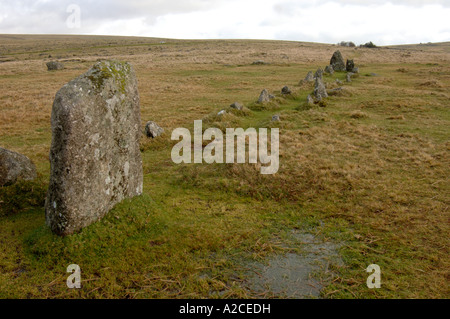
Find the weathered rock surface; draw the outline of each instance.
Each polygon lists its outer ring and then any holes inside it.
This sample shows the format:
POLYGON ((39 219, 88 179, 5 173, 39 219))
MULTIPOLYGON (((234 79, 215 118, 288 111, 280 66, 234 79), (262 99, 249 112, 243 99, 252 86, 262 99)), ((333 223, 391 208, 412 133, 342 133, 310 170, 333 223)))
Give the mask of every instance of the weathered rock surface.
POLYGON ((48 70, 48 71, 55 70, 60 70, 64 69, 64 65, 62 63, 55 61, 51 61, 46 63, 48 70))
POLYGON ((319 67, 315 73, 314 75, 314 79, 318 79, 316 78, 322 79, 323 77, 323 69, 319 67))
POLYGON ((36 176, 36 170, 35 166, 29 158, 24 155, 2 148, 0 148, 0 186, 6 186, 11 185, 15 183, 20 179, 27 180, 33 180, 36 176))
POLYGON ((243 110, 243 106, 244 107, 241 103, 237 102, 234 102, 234 103, 230 105, 230 107, 235 109, 238 110, 243 110))
POLYGON ((349 59, 347 59, 346 66, 346 71, 349 72, 353 72, 354 67, 355 69, 354 61, 349 59))
POLYGON ((316 78, 314 91, 314 95, 316 99, 320 101, 321 100, 324 98, 328 97, 327 91, 325 86, 321 78, 316 78))
POLYGON ((271 102, 269 101, 275 97, 269 93, 267 89, 263 89, 263 90, 260 95, 258 99, 258 103, 262 103, 271 102))
POLYGON ((145 126, 145 133, 147 137, 151 138, 155 138, 159 136, 164 133, 164 129, 162 128, 156 123, 152 121, 148 121, 145 126))
POLYGON ((288 95, 292 93, 291 89, 287 86, 284 86, 281 91, 282 94, 284 95, 288 95))
POLYGON ((346 75, 346 82, 351 82, 351 76, 354 74, 352 72, 348 72, 346 75))
POLYGON ((272 116, 271 122, 272 121, 280 121, 280 116, 279 115, 276 115, 272 116))
POLYGON ((334 70, 332 66, 331 65, 327 65, 329 66, 326 66, 324 72, 329 74, 333 74, 334 72, 334 70))
POLYGON ((306 102, 307 102, 308 105, 310 105, 314 104, 314 99, 310 96, 312 95, 308 95, 307 98, 306 102))
POLYGON ((336 72, 337 71, 346 71, 346 66, 343 58, 342 55, 338 49, 337 51, 335 51, 331 59, 330 60, 330 64, 336 72))
POLYGON ((50 152, 51 171, 49 187, 46 202, 46 221, 52 231, 60 235, 67 235, 78 231, 103 217, 116 204, 126 198, 130 198, 141 194, 143 189, 143 180, 142 161, 139 146, 139 140, 141 135, 140 124, 140 103, 135 73, 130 64, 114 61, 104 61, 97 63, 86 73, 64 85, 57 93, 53 104, 51 120, 52 132, 52 142, 50 152))
POLYGON ((313 82, 314 80, 314 76, 312 71, 309 71, 307 75, 304 80, 306 82, 313 82))

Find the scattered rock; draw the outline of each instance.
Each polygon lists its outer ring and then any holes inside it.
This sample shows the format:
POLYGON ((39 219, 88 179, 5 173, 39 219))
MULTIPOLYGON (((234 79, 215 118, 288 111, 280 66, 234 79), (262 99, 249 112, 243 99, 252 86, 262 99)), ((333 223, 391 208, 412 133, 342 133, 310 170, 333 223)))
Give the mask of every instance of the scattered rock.
POLYGON ((353 73, 349 72, 346 74, 346 82, 351 82, 351 77, 353 73))
POLYGON ((314 95, 316 99, 321 100, 324 98, 328 97, 328 95, 324 84, 321 78, 316 78, 314 91, 314 95))
POLYGON ((162 128, 156 123, 152 121, 148 121, 145 126, 145 133, 147 137, 151 138, 155 138, 159 136, 164 133, 164 129, 162 128))
POLYGON ((346 66, 343 58, 342 55, 338 49, 337 51, 335 51, 331 59, 330 60, 330 64, 333 68, 333 70, 338 71, 346 71, 346 66))
POLYGON ((310 96, 312 95, 308 95, 307 98, 306 102, 307 102, 308 105, 310 105, 314 104, 314 99, 310 96))
POLYGON ((326 66, 324 72, 330 74, 330 75, 334 73, 334 70, 332 66, 331 65, 327 65, 329 66, 326 66))
POLYGON ((243 106, 242 104, 238 102, 234 102, 234 103, 230 105, 230 107, 235 109, 238 110, 243 110, 243 106))
POLYGON ((336 82, 335 80, 336 84, 341 85, 343 85, 343 82, 341 80, 337 79, 336 78, 336 82))
POLYGON ((33 180, 36 176, 36 170, 35 166, 29 158, 24 155, 2 148, 0 148, 0 186, 6 186, 11 185, 15 183, 20 179, 25 180, 33 180))
POLYGON ((263 89, 263 90, 260 95, 258 101, 258 103, 263 103, 270 102, 270 100, 274 98, 274 96, 268 93, 267 89, 263 89))
POLYGON ((321 80, 323 77, 323 72, 322 68, 319 67, 315 73, 314 75, 314 79, 320 78, 321 80))
POLYGON ((254 65, 266 65, 270 64, 262 60, 258 60, 256 61, 255 61, 251 64, 254 65))
POLYGON ((280 116, 279 115, 275 115, 272 117, 272 121, 280 121, 280 116))
POLYGON ((53 104, 51 120, 52 132, 52 140, 50 152, 51 175, 45 206, 46 214, 46 222, 53 232, 60 235, 68 235, 78 231, 103 217, 116 204, 126 198, 130 198, 141 194, 143 189, 143 170, 139 142, 141 134, 140 102, 135 72, 130 64, 116 61, 105 61, 97 63, 87 72, 63 86, 57 93, 53 104))
POLYGON ((292 92, 289 88, 288 86, 284 86, 281 91, 282 94, 284 95, 288 95, 292 93, 292 92))
POLYGON ((60 70, 64 69, 64 65, 62 63, 55 61, 51 61, 46 63, 48 70, 49 71, 56 70, 60 70))
POLYGON ((346 71, 348 72, 352 72, 355 67, 353 59, 349 60, 351 59, 347 59, 346 66, 346 71))
POLYGON ((225 110, 222 110, 218 112, 217 115, 220 116, 224 115, 226 112, 225 110))
POLYGON ((304 80, 306 82, 313 82, 314 80, 314 76, 312 71, 309 71, 307 75, 304 80))

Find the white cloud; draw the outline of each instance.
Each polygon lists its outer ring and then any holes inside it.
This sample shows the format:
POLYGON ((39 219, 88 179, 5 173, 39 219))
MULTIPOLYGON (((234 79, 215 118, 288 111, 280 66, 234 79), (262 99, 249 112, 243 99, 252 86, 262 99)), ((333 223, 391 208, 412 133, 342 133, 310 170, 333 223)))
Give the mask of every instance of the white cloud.
POLYGON ((227 0, 189 0, 185 1, 173 0, 156 0, 148 1, 128 0, 96 1, 84 0, 40 1, 22 0, 13 2, 0 0, 0 33, 73 33, 150 36, 173 38, 239 38, 278 39, 335 43, 343 40, 363 43, 370 41, 380 45, 386 44, 449 41, 450 27, 447 20, 450 15, 450 1, 438 0, 394 0, 390 1, 362 0, 227 0), (66 7, 72 3, 76 3, 81 7, 82 29, 67 29, 65 23, 67 18, 66 7))

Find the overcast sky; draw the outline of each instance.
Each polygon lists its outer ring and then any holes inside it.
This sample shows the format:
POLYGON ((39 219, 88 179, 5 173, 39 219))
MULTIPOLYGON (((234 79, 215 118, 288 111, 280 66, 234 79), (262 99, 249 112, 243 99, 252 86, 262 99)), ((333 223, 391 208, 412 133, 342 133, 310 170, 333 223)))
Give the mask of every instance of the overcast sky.
POLYGON ((142 36, 187 39, 271 39, 335 43, 345 40, 359 44, 371 41, 379 45, 450 41, 450 0, 393 0, 389 1, 367 0, 166 0, 78 0, 0 0, 0 33, 41 34, 88 34, 142 36))

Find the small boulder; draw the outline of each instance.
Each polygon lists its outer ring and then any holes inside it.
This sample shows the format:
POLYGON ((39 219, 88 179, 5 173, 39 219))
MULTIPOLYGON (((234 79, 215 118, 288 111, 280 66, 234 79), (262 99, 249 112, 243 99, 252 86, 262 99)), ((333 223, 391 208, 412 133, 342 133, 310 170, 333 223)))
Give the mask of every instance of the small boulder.
POLYGON ((304 80, 306 82, 313 82, 314 80, 314 76, 312 71, 309 71, 307 75, 304 80))
POLYGON ((243 110, 243 106, 242 104, 238 102, 235 102, 229 106, 232 108, 238 110, 243 110))
POLYGON ((64 65, 62 63, 55 61, 51 61, 46 63, 48 70, 49 71, 56 70, 60 70, 64 69, 64 65))
POLYGON ((346 76, 346 82, 351 82, 351 76, 354 74, 352 72, 348 72, 346 76))
POLYGON ((152 121, 148 121, 145 126, 145 133, 147 137, 151 138, 155 138, 159 136, 164 133, 164 129, 162 128, 156 123, 152 121))
POLYGON ((6 186, 11 185, 15 183, 20 179, 27 180, 33 180, 36 176, 36 170, 35 166, 29 158, 24 155, 2 148, 0 148, 0 186, 6 186))
POLYGON ((256 61, 255 61, 251 64, 254 65, 267 65, 268 63, 262 60, 258 60, 256 61))
POLYGON ((292 93, 292 92, 289 88, 288 86, 284 86, 281 91, 282 94, 284 95, 288 95, 292 93))
POLYGON ((226 112, 225 110, 220 110, 222 111, 219 111, 217 115, 220 116, 224 115, 226 112))
POLYGON ((314 104, 314 99, 310 96, 312 95, 308 95, 307 98, 306 102, 307 102, 308 105, 310 105, 314 104))
POLYGON ((343 58, 342 55, 338 49, 337 51, 335 51, 331 59, 330 60, 330 64, 333 68, 333 70, 338 71, 346 71, 346 66, 343 58))
POLYGON ((258 99, 258 103, 262 103, 271 102, 269 101, 275 97, 269 93, 267 89, 263 89, 263 90, 260 95, 258 99))
POLYGON ((343 82, 341 80, 337 79, 335 80, 337 81, 335 81, 337 85, 343 85, 343 82))
POLYGON ((327 65, 329 66, 326 66, 324 72, 331 75, 334 73, 334 70, 332 66, 331 65, 327 65))
POLYGON ((278 115, 274 115, 273 117, 272 115, 272 120, 270 120, 274 122, 275 121, 280 121, 280 116, 278 115))

